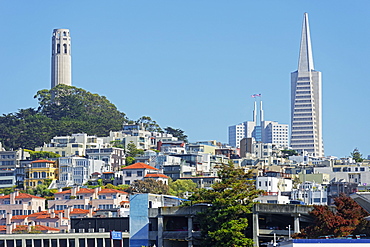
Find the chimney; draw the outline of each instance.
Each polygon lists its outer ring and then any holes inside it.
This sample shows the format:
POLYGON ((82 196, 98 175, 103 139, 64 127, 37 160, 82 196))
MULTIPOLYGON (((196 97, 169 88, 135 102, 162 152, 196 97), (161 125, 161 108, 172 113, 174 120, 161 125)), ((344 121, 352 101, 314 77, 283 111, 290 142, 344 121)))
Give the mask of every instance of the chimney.
POLYGON ((50 218, 55 218, 55 213, 53 209, 52 209, 50 214, 50 218))
POLYGON ((90 207, 92 208, 89 209, 88 217, 93 217, 93 213, 95 208, 90 207))
POLYGON ((6 218, 6 225, 11 224, 12 214, 11 213, 7 213, 6 218))
POLYGON ((6 227, 6 234, 12 234, 12 230, 13 230, 12 224, 7 224, 6 227))
POLYGON ((63 212, 62 211, 58 213, 58 216, 59 220, 58 218, 59 226, 60 228, 62 226, 63 218, 63 212))
POLYGON ((70 206, 65 209, 64 210, 64 214, 65 218, 71 219, 70 218, 71 207, 70 206))
POLYGON ((75 187, 71 189, 71 196, 76 196, 77 188, 78 187, 75 187))
POLYGON ((17 192, 12 192, 10 195, 10 203, 11 205, 15 204, 15 201, 17 192))

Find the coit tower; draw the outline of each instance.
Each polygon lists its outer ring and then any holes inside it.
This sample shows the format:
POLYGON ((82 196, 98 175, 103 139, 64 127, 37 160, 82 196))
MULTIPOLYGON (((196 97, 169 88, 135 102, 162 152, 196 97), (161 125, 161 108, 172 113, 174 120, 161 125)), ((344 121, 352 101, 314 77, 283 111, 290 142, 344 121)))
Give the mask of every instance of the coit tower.
POLYGON ((52 44, 51 79, 51 88, 52 88, 60 84, 63 84, 71 86, 71 40, 70 33, 69 29, 53 29, 52 44))
POLYGON ((324 157, 324 152, 322 126, 322 81, 321 72, 315 70, 313 60, 308 18, 308 14, 305 12, 303 22, 299 56, 298 70, 292 73, 291 74, 291 148, 299 152, 306 152, 310 155, 318 157, 324 157))

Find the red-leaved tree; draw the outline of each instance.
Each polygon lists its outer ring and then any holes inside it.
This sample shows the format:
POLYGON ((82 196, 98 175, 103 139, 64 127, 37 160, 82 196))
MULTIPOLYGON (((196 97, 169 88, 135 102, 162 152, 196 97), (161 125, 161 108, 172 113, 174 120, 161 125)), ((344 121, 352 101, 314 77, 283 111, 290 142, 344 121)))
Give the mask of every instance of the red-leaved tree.
POLYGON ((370 225, 370 223, 363 218, 369 215, 369 214, 351 198, 343 194, 334 199, 335 207, 324 206, 318 205, 314 205, 314 209, 309 214, 314 217, 314 224, 302 230, 300 233, 292 237, 299 238, 317 238, 320 236, 332 235, 335 237, 344 237, 344 236, 368 233, 370 225))

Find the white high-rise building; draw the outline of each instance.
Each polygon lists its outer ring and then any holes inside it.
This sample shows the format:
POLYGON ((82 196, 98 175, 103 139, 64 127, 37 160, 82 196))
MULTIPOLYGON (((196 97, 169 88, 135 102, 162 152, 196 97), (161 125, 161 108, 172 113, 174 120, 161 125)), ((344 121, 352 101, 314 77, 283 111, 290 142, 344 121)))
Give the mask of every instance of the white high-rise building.
POLYGON ((303 23, 299 57, 298 70, 291 73, 291 148, 299 152, 306 152, 310 155, 318 157, 324 156, 324 151, 322 133, 322 87, 321 72, 314 70, 312 51, 311 43, 308 20, 308 14, 305 12, 303 23))
POLYGON ((229 133, 228 132, 229 140, 229 145, 235 147, 240 148, 240 142, 244 137, 245 139, 245 128, 244 123, 240 123, 242 124, 239 124, 231 126, 228 127, 229 133))
POLYGON ((280 124, 274 121, 264 121, 264 112, 262 108, 262 101, 260 102, 259 121, 257 121, 257 105, 254 101, 253 121, 247 121, 237 125, 229 126, 229 145, 240 149, 240 141, 244 138, 254 138, 258 142, 266 143, 270 143, 278 145, 282 147, 288 147, 289 141, 288 142, 289 132, 289 128, 287 124, 280 124))
POLYGON ((288 147, 289 145, 289 128, 288 124, 279 124, 278 122, 272 121, 264 121, 261 123, 262 127, 262 142, 265 143, 270 143, 278 145, 282 147, 288 147))
POLYGON ((52 44, 51 79, 51 88, 52 88, 60 84, 63 84, 71 86, 72 85, 71 72, 71 40, 70 33, 69 29, 53 29, 52 44))

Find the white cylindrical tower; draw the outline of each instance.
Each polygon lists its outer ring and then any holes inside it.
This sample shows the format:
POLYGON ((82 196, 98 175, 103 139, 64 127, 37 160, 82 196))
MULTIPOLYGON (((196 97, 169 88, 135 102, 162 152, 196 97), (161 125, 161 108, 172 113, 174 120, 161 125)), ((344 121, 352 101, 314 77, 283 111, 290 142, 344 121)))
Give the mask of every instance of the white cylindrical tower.
POLYGON ((69 29, 54 29, 52 39, 52 50, 51 73, 51 89, 59 84, 63 84, 71 86, 72 85, 71 70, 71 40, 70 33, 69 29))

